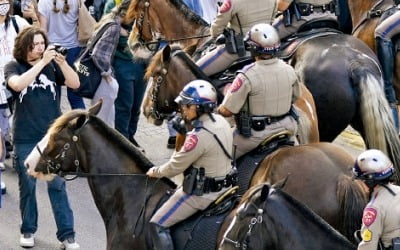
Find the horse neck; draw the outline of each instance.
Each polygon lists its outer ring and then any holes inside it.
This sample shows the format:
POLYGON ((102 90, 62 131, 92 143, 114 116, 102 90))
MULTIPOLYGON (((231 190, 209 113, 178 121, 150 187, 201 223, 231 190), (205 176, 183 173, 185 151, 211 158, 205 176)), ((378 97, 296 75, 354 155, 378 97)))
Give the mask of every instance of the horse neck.
POLYGON ((328 249, 353 249, 352 244, 336 231, 331 226, 309 209, 297 201, 292 198, 287 199, 287 196, 280 196, 278 199, 273 201, 269 200, 266 209, 269 218, 273 218, 271 225, 267 226, 272 228, 272 232, 278 229, 286 231, 284 232, 275 234, 277 245, 282 244, 279 249, 291 249, 284 246, 304 245, 303 239, 306 238, 308 233, 312 233, 314 238, 312 242, 308 242, 312 245, 316 245, 333 246, 328 249), (299 227, 289 227, 286 225, 298 225, 299 227), (279 235, 284 236, 286 239, 279 239, 279 235), (304 233, 304 237, 299 237, 299 233, 304 233))
MULTIPOLYGON (((157 3, 157 7, 153 10, 157 12, 157 16, 163 21, 160 22, 161 28, 160 32, 161 32, 166 40, 182 39, 198 35, 209 35, 209 29, 207 25, 203 25, 195 22, 189 19, 189 17, 175 7, 170 1, 165 0, 161 0, 157 3)), ((187 39, 180 42, 186 47, 192 46, 198 44, 202 39, 187 39)), ((193 15, 197 15, 192 10, 193 15)))

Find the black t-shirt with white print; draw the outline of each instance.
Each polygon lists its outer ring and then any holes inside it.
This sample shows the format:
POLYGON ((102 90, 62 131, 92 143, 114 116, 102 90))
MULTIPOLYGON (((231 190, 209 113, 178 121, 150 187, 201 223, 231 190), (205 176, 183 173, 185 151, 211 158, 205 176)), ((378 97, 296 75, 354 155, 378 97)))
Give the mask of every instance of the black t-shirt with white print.
MULTIPOLYGON (((16 92, 8 88, 13 92, 14 104, 13 133, 13 138, 14 144, 37 143, 45 134, 50 125, 61 113, 60 107, 61 87, 65 81, 62 71, 56 63, 52 62, 43 68, 34 81, 28 85, 29 86, 20 92, 16 92)), ((5 78, 7 84, 9 78, 14 75, 20 75, 29 70, 32 66, 26 63, 13 60, 5 66, 5 78)))

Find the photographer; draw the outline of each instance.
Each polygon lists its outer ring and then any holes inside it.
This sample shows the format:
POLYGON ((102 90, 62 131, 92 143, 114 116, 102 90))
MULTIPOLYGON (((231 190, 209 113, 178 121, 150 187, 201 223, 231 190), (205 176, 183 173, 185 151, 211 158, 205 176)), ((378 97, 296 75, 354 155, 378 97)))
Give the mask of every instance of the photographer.
MULTIPOLYGON (((34 234, 37 229, 38 214, 36 196, 36 180, 27 174, 23 161, 45 134, 49 126, 61 113, 60 105, 61 93, 61 85, 65 84, 71 88, 79 88, 79 77, 65 60, 65 56, 59 53, 62 49, 56 49, 52 46, 48 46, 48 41, 46 35, 41 29, 34 27, 28 27, 20 32, 16 39, 13 54, 16 61, 9 62, 5 67, 5 75, 7 87, 11 90, 14 96, 14 115, 13 126, 15 161, 15 166, 19 179, 20 201, 20 210, 22 218, 20 242, 21 247, 34 247, 34 234)), ((79 249, 79 245, 75 241, 73 214, 68 201, 64 179, 57 177, 53 181, 47 182, 48 192, 58 230, 57 237, 63 244, 66 249, 79 249)))

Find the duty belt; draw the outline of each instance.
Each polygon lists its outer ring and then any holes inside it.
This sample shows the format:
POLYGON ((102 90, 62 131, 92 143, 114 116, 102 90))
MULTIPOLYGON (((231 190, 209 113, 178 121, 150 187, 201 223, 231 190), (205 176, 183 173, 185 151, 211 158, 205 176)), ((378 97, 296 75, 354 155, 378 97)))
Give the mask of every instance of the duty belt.
POLYGON ((314 13, 323 13, 327 11, 334 13, 335 11, 335 7, 333 3, 331 1, 330 3, 322 5, 317 6, 312 4, 304 3, 298 3, 297 5, 299 9, 301 16, 308 16, 314 13))

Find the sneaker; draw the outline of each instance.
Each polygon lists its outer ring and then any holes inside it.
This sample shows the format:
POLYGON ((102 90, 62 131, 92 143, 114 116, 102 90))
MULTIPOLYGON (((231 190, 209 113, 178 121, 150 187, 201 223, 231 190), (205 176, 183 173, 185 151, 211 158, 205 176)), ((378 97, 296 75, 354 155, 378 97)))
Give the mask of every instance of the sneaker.
POLYGON ((34 247, 34 238, 33 234, 29 233, 23 233, 25 234, 21 234, 20 239, 20 246, 23 247, 30 247, 28 248, 34 247))
POLYGON ((168 138, 167 147, 167 148, 172 149, 174 149, 175 148, 176 138, 175 136, 172 136, 168 138))
POLYGON ((78 243, 77 244, 74 238, 69 238, 67 239, 62 242, 62 246, 61 247, 62 249, 71 250, 75 250, 80 249, 80 247, 78 243))
POLYGON ((6 187, 4 182, 2 180, 1 182, 1 194, 6 194, 6 187))

